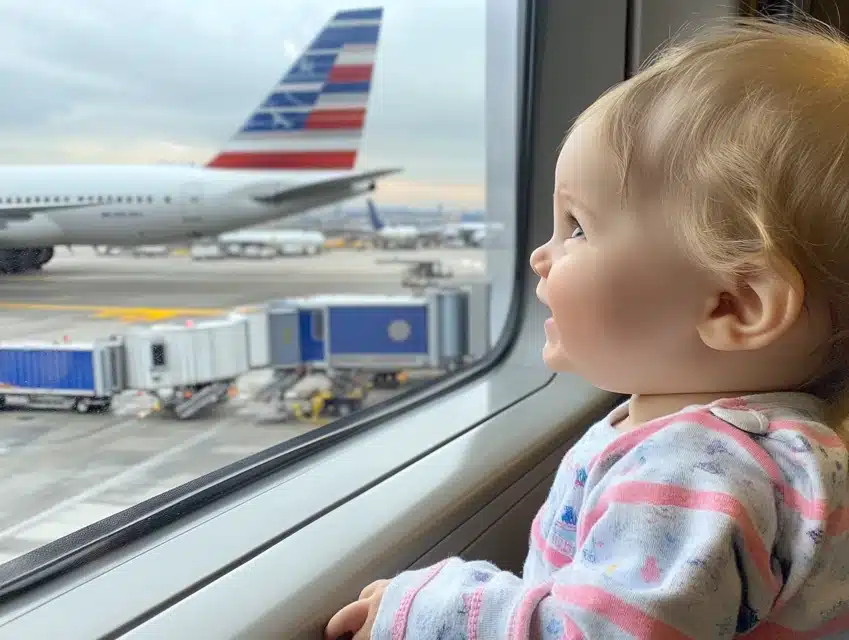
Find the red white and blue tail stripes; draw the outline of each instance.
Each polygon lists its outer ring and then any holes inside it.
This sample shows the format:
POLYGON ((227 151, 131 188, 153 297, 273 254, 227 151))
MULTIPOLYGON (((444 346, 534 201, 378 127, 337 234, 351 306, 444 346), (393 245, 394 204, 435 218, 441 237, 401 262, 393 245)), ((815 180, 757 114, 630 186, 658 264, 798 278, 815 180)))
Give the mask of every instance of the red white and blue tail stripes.
POLYGON ((303 170, 350 170, 354 167, 362 137, 383 13, 382 8, 340 11, 334 16, 282 79, 219 154, 207 165, 213 168, 303 170))

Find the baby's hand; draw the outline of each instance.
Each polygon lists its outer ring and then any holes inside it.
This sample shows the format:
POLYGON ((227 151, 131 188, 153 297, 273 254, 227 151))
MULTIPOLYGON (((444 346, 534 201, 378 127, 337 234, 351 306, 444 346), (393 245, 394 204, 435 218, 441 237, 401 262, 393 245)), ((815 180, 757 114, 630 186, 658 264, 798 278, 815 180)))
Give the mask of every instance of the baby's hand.
POLYGON ((325 629, 325 640, 338 640, 344 637, 353 640, 368 640, 370 636, 372 627, 384 592, 390 581, 385 579, 375 581, 364 588, 360 595, 358 600, 346 606, 334 615, 328 623, 325 629))

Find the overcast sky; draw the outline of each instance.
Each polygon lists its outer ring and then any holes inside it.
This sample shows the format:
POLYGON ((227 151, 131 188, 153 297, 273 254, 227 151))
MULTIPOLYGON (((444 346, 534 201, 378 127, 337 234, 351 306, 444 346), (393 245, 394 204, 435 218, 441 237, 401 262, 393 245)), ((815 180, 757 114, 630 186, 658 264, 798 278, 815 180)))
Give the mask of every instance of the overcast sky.
POLYGON ((404 166, 404 174, 382 188, 377 200, 421 204, 440 201, 471 206, 483 205, 484 151, 484 0, 209 0, 0 0, 0 83, 4 89, 0 109, 0 163, 107 163, 205 162, 233 134, 337 9, 383 5, 385 10, 364 143, 357 167, 404 166))

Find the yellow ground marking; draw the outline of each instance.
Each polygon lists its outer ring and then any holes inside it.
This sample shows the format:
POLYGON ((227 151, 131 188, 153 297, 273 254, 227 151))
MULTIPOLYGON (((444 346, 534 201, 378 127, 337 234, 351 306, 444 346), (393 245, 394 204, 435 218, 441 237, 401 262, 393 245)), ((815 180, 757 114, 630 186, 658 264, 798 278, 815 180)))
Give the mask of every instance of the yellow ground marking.
POLYGON ((92 305, 21 303, 0 302, 0 309, 72 312, 89 312, 93 318, 116 320, 127 323, 138 322, 160 322, 180 317, 218 317, 229 310, 218 308, 181 308, 131 307, 92 305))

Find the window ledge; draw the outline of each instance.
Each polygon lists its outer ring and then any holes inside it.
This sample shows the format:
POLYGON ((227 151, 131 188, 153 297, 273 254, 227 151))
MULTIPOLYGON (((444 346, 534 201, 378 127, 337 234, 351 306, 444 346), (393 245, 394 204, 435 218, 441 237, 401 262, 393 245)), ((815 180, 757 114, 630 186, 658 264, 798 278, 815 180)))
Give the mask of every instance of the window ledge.
MULTIPOLYGON (((486 509, 487 502, 504 499, 514 502, 555 470, 565 451, 616 399, 575 379, 563 377, 516 403, 422 459, 308 524, 255 558, 133 629, 127 637, 287 638, 320 637, 321 627, 333 612, 351 600, 371 580, 396 574, 410 565, 410 558, 419 556, 461 525, 470 512, 486 509), (532 457, 531 451, 539 453, 539 458, 531 468, 517 468, 516 459, 532 457)), ((470 543, 489 523, 477 522, 449 545, 456 551, 470 543)), ((506 510, 503 505, 482 519, 493 521, 506 510)))
MULTIPOLYGON (((284 554, 293 552, 288 540, 310 539, 315 525, 327 533, 326 522, 336 521, 341 505, 359 504, 353 495, 373 502, 376 488, 396 497, 378 500, 378 518, 363 518, 336 531, 332 545, 358 539, 359 529, 383 539, 399 526, 408 526, 413 511, 432 523, 448 493, 488 485, 485 477, 489 468, 509 469, 509 458, 551 439, 557 415, 577 415, 600 400, 587 385, 561 377, 552 402, 535 400, 535 394, 517 405, 517 401, 551 382, 550 373, 540 366, 510 365, 510 359, 491 373, 411 412, 358 434, 228 498, 202 512, 66 576, 62 576, 20 597, 0 614, 0 637, 41 637, 54 632, 58 624, 78 638, 101 637, 215 577, 226 566, 280 540, 287 541, 284 554), (428 480, 417 487, 409 486, 407 478, 417 477, 424 468, 428 480), (78 616, 93 602, 98 602, 99 616, 78 616), (499 414, 512 405, 508 426, 499 414), (522 415, 521 429, 516 429, 516 406, 522 415), (416 496, 415 488, 433 495, 416 496), (392 475, 392 482, 377 483, 392 475), (563 397, 565 380, 569 397, 563 397), (427 498, 428 509, 419 508, 427 498), (424 455, 435 450, 442 455, 424 455)), ((297 552, 281 565, 273 563, 278 572, 276 595, 289 588, 295 593, 323 573, 318 569, 301 584, 290 571, 301 557, 297 552)), ((324 547, 315 541, 308 544, 303 558, 324 547)), ((326 559, 335 562, 345 556, 342 546, 326 559)), ((358 566, 371 560, 365 555, 357 560, 358 566)))

